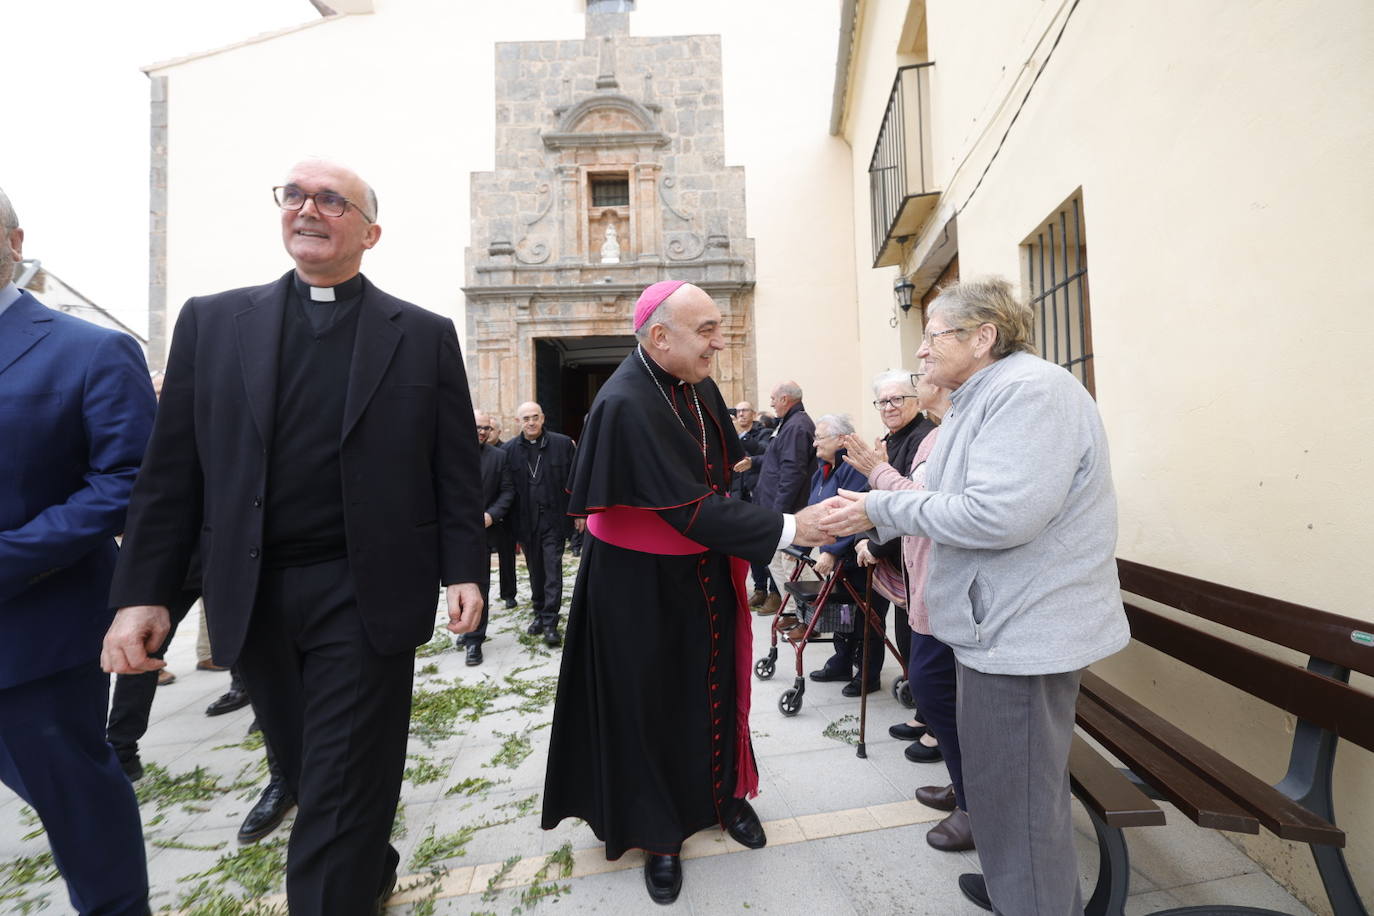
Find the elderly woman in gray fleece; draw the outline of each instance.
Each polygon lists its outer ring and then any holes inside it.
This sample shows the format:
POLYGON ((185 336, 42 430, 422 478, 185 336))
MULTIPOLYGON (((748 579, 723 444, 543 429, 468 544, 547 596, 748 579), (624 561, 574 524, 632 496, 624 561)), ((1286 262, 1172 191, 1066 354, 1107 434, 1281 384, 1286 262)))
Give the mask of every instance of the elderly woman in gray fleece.
POLYGON ((1072 374, 1034 355, 1032 312, 1003 279, 983 279, 947 286, 932 304, 919 356, 928 381, 954 392, 927 468, 927 490, 873 491, 863 494, 844 492, 828 501, 821 527, 836 537, 875 528, 879 542, 903 535, 927 536, 934 544, 926 593, 931 629, 955 654, 958 683, 957 722, 970 820, 984 873, 961 875, 958 886, 972 900, 999 913, 1056 916, 1083 912, 1071 822, 1068 762, 1081 669, 1122 649, 1130 641, 1114 561, 1118 517, 1104 429, 1093 399, 1072 374))

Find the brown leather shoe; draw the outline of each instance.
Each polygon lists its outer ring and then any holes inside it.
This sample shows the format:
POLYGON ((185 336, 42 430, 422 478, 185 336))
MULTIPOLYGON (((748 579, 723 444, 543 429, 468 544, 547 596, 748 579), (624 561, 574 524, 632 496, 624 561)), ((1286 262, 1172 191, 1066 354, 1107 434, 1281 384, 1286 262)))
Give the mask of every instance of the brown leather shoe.
POLYGON ((937 810, 948 811, 954 811, 956 807, 954 788, 952 784, 944 787, 926 786, 917 788, 915 792, 915 798, 922 804, 937 810))
POLYGON ((761 616, 768 616, 776 614, 781 605, 781 596, 775 593, 770 593, 764 601, 755 610, 756 615, 761 616))
POLYGON ((927 843, 938 850, 952 852, 972 850, 975 846, 969 818, 966 812, 957 808, 927 833, 927 843))
POLYGON ((751 594, 748 603, 750 607, 756 608, 760 606, 766 601, 768 594, 766 591, 759 589, 754 589, 751 594))

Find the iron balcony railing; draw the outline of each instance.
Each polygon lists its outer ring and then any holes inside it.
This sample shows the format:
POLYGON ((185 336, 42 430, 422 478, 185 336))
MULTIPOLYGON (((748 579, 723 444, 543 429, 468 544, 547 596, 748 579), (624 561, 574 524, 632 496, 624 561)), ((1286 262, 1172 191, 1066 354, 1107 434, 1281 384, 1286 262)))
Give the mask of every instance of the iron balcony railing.
POLYGON ((934 187, 930 132, 930 78, 933 62, 900 67, 897 72, 869 166, 874 267, 899 264, 901 260, 900 240, 915 234, 934 207, 939 193, 934 187))

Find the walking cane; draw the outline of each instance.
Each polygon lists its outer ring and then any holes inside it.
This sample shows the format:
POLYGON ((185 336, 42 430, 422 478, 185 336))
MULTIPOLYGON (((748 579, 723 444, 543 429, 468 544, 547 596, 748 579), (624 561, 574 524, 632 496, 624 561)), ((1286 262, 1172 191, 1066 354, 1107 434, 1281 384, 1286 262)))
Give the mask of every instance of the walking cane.
POLYGON ((860 670, 860 718, 857 749, 857 758, 866 759, 865 729, 866 725, 867 686, 868 682, 867 672, 869 660, 867 650, 870 636, 869 631, 871 622, 869 616, 874 568, 870 566, 867 570, 864 599, 863 618, 862 656, 860 670))

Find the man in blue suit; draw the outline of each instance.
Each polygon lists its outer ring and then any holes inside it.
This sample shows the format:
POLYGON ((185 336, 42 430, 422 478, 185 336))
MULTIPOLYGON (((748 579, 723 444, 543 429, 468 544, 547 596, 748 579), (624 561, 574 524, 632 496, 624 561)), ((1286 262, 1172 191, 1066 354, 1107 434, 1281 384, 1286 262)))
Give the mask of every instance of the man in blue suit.
POLYGON ((139 813, 134 793, 104 735, 109 678, 99 667, 102 639, 114 615, 106 600, 116 557, 115 537, 123 528, 128 500, 153 423, 155 401, 144 356, 133 338, 49 309, 11 282, 24 236, 8 198, 0 190, 0 781, 21 796, 41 818, 57 865, 67 882, 71 903, 82 916, 140 916, 149 912, 146 862, 139 813))

